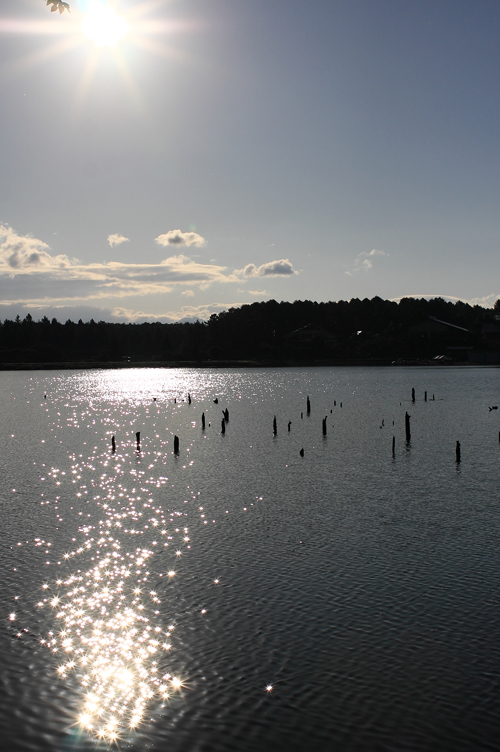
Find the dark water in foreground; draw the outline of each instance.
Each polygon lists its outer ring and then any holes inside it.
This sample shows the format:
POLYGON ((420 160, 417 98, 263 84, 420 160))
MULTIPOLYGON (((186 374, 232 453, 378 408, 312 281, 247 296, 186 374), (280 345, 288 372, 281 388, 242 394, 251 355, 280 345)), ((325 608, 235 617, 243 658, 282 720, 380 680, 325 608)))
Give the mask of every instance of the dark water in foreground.
POLYGON ((0 749, 12 751, 119 749, 200 752, 294 750, 497 750, 500 746, 500 411, 487 410, 500 402, 498 369, 313 369, 243 371, 149 370, 1 373, 1 585, 0 749), (412 445, 404 442, 404 411, 411 413, 412 445), (221 436, 221 410, 228 407, 230 418, 221 436), (455 440, 462 442, 462 463, 455 464, 455 440), (172 456, 174 433, 180 437, 180 456, 172 456), (135 431, 141 431, 141 452, 135 448, 135 431), (327 415, 328 435, 322 437, 321 421, 327 415), (116 435, 117 453, 111 455, 111 434, 116 435), (306 416, 306 395, 311 395, 311 416, 306 416), (273 437, 272 416, 277 415, 278 433, 273 437), (418 393, 415 405, 409 401, 413 385, 418 393), (206 431, 201 430, 201 411, 206 411, 206 431))

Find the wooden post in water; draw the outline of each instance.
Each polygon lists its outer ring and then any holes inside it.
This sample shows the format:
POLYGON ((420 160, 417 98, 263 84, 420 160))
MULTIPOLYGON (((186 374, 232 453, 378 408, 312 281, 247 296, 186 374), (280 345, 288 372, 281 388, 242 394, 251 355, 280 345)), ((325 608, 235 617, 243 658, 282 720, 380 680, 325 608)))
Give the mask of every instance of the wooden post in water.
POLYGON ((136 432, 136 448, 139 452, 140 450, 140 432, 136 432))
MULTIPOLYGON (((288 424, 288 432, 290 432, 292 422, 289 419, 288 424)), ((500 436, 499 439, 500 441, 500 436)))
POLYGON ((203 411, 202 416, 202 429, 205 430, 205 414, 203 411))
POLYGON ((395 444, 396 442, 395 437, 393 434, 392 443, 392 454, 394 458, 395 452, 395 444))
POLYGON ((190 393, 188 393, 188 403, 190 406, 192 401, 191 398, 190 393))
POLYGON ((457 464, 461 462, 461 446, 459 441, 456 441, 456 462, 457 464))
POLYGON ((327 434, 327 427, 326 420, 327 422, 327 417, 325 417, 322 422, 322 430, 323 436, 326 436, 327 434))
POLYGON ((175 435, 174 438, 174 454, 177 455, 179 454, 179 439, 177 435, 175 435))
POLYGON ((307 415, 310 415, 311 408, 310 403, 310 399, 308 395, 307 398, 307 415))
POLYGON ((424 401, 427 402, 427 391, 425 391, 424 394, 424 401))
POLYGON ((224 418, 223 418, 221 422, 221 434, 224 435, 225 433, 225 426, 226 424, 224 418))
POLYGON ((277 423, 276 416, 274 416, 273 421, 273 435, 276 436, 277 432, 277 423))
POLYGON ((405 425, 406 443, 410 443, 411 439, 410 422, 410 417, 411 417, 406 411, 405 414, 405 425))
POLYGON ((116 443, 115 436, 113 435, 111 440, 112 448, 112 453, 115 453, 116 451, 116 443))
POLYGON ((415 388, 412 388, 412 402, 415 402, 415 388))
POLYGON ((299 453, 301 457, 304 457, 304 450, 302 447, 299 453))

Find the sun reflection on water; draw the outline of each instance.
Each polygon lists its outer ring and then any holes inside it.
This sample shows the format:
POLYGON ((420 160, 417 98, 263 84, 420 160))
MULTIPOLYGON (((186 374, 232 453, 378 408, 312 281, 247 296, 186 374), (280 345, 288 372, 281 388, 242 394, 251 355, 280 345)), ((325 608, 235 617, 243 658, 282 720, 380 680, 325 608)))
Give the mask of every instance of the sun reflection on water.
MULTIPOLYGON (((59 628, 40 641, 53 652, 62 654, 57 672, 63 679, 73 671, 85 691, 82 713, 78 716, 80 724, 100 737, 114 741, 125 727, 132 729, 140 724, 148 703, 155 697, 164 700, 182 687, 182 681, 165 670, 165 655, 171 648, 172 624, 166 630, 159 621, 151 617, 151 607, 161 603, 157 591, 136 586, 132 575, 139 575, 137 581, 147 582, 153 551, 145 547, 128 550, 112 535, 93 536, 91 525, 82 529, 88 540, 85 545, 67 553, 68 559, 87 550, 93 553, 94 563, 87 570, 79 569, 64 580, 57 580, 51 590, 56 592, 38 604, 54 609, 59 628)), ((133 515, 122 510, 118 513, 107 506, 106 511, 107 522, 133 515)))
MULTIPOLYGON (((58 657, 57 673, 63 679, 73 675, 84 690, 77 723, 96 737, 112 742, 122 738, 126 732, 139 727, 149 704, 156 699, 163 702, 183 688, 183 680, 168 670, 174 624, 165 625, 165 613, 160 617, 161 596, 176 572, 167 565, 190 548, 189 527, 180 525, 180 518, 187 514, 176 509, 167 510, 153 499, 152 493, 169 479, 162 476, 150 483, 133 467, 128 469, 133 483, 129 490, 122 483, 126 461, 124 457, 116 456, 114 467, 106 453, 101 457, 93 456, 87 462, 73 456, 72 480, 78 484, 77 499, 90 490, 95 490, 93 515, 79 526, 79 538, 72 538, 73 547, 65 552, 59 565, 72 567, 67 575, 41 587, 43 594, 37 605, 50 611, 57 624, 40 642, 58 657), (154 556, 163 551, 162 561, 153 564, 154 556), (151 587, 148 583, 152 578, 160 583, 151 587)), ((50 474, 54 480, 60 478, 60 472, 52 467, 50 474)))

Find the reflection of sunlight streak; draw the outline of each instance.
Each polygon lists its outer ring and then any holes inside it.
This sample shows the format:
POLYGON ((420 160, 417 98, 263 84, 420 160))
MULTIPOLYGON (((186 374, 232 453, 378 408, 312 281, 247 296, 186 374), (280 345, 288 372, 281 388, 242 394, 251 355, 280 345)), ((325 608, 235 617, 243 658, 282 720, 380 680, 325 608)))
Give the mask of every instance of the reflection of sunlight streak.
MULTIPOLYGON (((176 512, 166 512, 144 492, 139 496, 120 491, 119 464, 114 467, 117 475, 104 473, 100 479, 100 489, 107 495, 94 497, 100 517, 96 524, 85 522, 78 530, 85 537, 80 545, 73 537, 74 549, 63 554, 66 562, 82 555, 89 557, 86 561, 78 560, 78 568, 56 581, 53 591, 38 603, 38 607, 52 607, 60 626, 39 642, 61 656, 57 672, 63 680, 73 671, 85 692, 78 719, 79 725, 98 737, 112 741, 119 739, 122 732, 140 725, 149 703, 155 698, 164 701, 184 686, 182 679, 165 672, 164 662, 166 653, 171 650, 170 638, 175 625, 164 628, 150 612, 161 602, 156 588, 148 589, 147 582, 153 568, 154 551, 144 538, 138 547, 134 532, 142 532, 161 526, 178 546, 186 546, 188 527, 169 529, 176 512)), ((73 477, 80 479, 85 466, 83 462, 72 468, 73 477)), ((49 590, 50 585, 43 583, 42 590, 49 590)), ((108 466, 107 458, 102 461, 103 468, 108 466)), ((59 471, 54 469, 53 476, 57 477, 59 471)), ((88 469, 96 470, 89 462, 88 469)), ((86 489, 82 482, 79 489, 86 489)))
MULTIPOLYGON (((52 426, 95 429, 98 411, 104 430, 102 449, 97 446, 86 459, 76 452, 69 454, 70 467, 62 469, 51 467, 43 471, 58 486, 62 483, 70 495, 58 508, 58 520, 75 515, 77 529, 70 527, 74 534, 58 543, 58 569, 54 579, 40 583, 42 591, 36 608, 51 621, 39 643, 51 652, 58 681, 73 680, 79 682, 81 695, 75 720, 81 731, 108 742, 125 739, 149 717, 152 704, 169 702, 188 686, 182 672, 174 669, 171 656, 174 651, 174 614, 160 604, 176 589, 186 555, 191 548, 194 531, 188 527, 188 502, 192 501, 196 518, 202 511, 198 492, 188 486, 180 497, 166 474, 165 463, 171 452, 172 433, 160 439, 156 425, 158 405, 150 408, 150 387, 144 387, 144 373, 114 372, 80 380, 82 396, 63 417, 59 411, 52 426), (136 455, 133 439, 137 428, 138 410, 145 404, 153 423, 143 442, 151 441, 150 450, 143 448, 144 458, 136 455), (120 451, 111 457, 108 437, 120 430, 120 451), (108 407, 97 404, 104 391, 108 407)), ((166 396, 170 374, 164 374, 162 386, 166 396)), ((12 612, 13 629, 20 618, 12 612)), ((37 545, 52 545, 37 538, 37 545)), ((173 398, 164 396, 167 404, 173 398)), ((177 393, 178 383, 172 379, 177 393)))

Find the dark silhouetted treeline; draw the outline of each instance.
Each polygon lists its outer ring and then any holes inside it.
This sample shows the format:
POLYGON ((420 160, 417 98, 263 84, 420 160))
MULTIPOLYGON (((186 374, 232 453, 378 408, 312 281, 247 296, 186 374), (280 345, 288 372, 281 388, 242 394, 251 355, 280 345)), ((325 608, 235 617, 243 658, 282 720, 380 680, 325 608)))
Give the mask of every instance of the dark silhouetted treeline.
POLYGON ((429 358, 446 351, 460 352, 460 348, 491 349, 496 344, 484 334, 485 322, 495 322, 495 315, 500 313, 499 300, 493 310, 460 302, 452 303, 438 297, 432 300, 404 298, 398 303, 376 297, 371 299, 319 303, 310 301, 278 302, 273 300, 246 305, 213 315, 207 322, 165 324, 161 323, 132 324, 83 321, 62 323, 45 317, 37 322, 29 315, 0 323, 0 364, 18 364, 156 362, 257 361, 261 362, 354 361, 429 358), (460 328, 446 327, 440 332, 424 330, 430 316, 460 328), (315 333, 310 342, 300 342, 300 336, 290 334, 304 327, 315 333))

